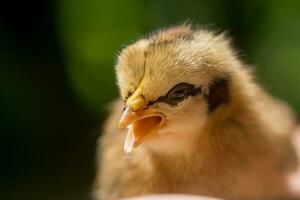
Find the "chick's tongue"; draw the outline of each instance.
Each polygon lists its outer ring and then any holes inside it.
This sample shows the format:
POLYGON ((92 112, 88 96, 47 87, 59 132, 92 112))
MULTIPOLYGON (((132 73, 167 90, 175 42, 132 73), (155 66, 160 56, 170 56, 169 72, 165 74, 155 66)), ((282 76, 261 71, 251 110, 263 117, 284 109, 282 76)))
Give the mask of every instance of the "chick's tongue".
POLYGON ((160 123, 161 119, 161 117, 159 116, 150 116, 152 117, 147 117, 139 120, 134 123, 133 124, 133 130, 135 138, 135 142, 138 143, 143 142, 140 140, 143 140, 147 135, 151 134, 156 126, 160 123))
POLYGON ((129 153, 131 153, 134 147, 138 145, 143 142, 143 140, 146 136, 151 134, 152 133, 154 129, 161 121, 162 120, 160 116, 151 116, 153 117, 149 117, 141 119, 128 126, 128 131, 125 139, 124 148, 124 152, 129 153))

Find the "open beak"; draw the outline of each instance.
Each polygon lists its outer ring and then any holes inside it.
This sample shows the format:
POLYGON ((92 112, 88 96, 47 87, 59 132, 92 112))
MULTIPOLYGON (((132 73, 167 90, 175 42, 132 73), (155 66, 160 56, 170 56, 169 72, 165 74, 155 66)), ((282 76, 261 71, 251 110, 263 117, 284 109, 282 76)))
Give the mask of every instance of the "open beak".
MULTIPOLYGON (((159 113, 153 111, 147 110, 137 109, 135 112, 133 108, 137 108, 137 106, 133 104, 133 105, 129 103, 124 109, 121 116, 119 123, 119 128, 129 128, 125 140, 124 147, 124 151, 129 154, 133 149, 150 137, 155 134, 156 134, 159 129, 163 126, 164 120, 164 116, 159 113)), ((140 106, 144 106, 144 102, 140 99, 138 100, 134 99, 136 100, 130 103, 138 102, 140 106)))

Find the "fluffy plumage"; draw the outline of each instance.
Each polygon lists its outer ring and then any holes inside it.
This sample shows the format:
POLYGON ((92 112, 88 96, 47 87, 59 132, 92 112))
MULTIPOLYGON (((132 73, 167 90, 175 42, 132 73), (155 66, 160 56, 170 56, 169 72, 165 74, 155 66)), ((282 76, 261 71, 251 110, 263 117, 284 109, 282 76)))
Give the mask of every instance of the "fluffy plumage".
POLYGON ((295 128, 295 123, 293 115, 289 108, 282 102, 273 98, 256 83, 249 67, 242 63, 230 45, 229 41, 224 35, 201 29, 193 29, 188 24, 160 31, 125 48, 118 57, 116 72, 121 99, 112 104, 111 114, 106 123, 103 135, 99 141, 98 170, 95 187, 95 199, 112 199, 154 193, 181 193, 198 194, 218 197, 226 199, 263 199, 286 198, 292 196, 287 187, 285 176, 297 165, 297 160, 290 142, 290 136, 295 128), (124 154, 123 145, 127 130, 117 128, 123 106, 138 89, 141 98, 147 102, 143 110, 151 110, 162 114, 166 122, 157 132, 135 148, 131 154, 124 154), (199 93, 185 97, 174 104, 159 99, 167 99, 168 92, 179 83, 187 83, 198 89, 199 93))

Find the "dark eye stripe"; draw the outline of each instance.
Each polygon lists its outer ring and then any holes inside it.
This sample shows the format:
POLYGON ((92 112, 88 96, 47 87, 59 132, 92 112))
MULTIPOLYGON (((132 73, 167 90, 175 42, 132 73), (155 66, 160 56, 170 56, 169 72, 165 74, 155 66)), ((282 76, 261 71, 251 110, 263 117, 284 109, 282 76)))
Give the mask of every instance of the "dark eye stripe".
POLYGON ((197 88, 195 85, 187 83, 180 83, 176 85, 169 90, 166 95, 159 97, 157 100, 149 102, 148 106, 150 106, 157 102, 163 102, 172 105, 177 105, 177 104, 185 99, 190 96, 194 96, 198 94, 201 94, 201 87, 197 88), (180 94, 183 93, 184 91, 184 94, 180 94))

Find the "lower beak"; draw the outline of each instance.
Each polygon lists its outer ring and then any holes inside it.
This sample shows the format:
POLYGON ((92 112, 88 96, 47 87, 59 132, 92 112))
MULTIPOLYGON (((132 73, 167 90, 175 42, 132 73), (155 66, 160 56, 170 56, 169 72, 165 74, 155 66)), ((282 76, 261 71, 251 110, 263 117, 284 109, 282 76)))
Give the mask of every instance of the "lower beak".
POLYGON ((164 122, 164 117, 159 113, 147 110, 133 112, 129 106, 127 106, 124 110, 122 114, 121 118, 119 122, 119 128, 128 128, 128 130, 124 145, 124 151, 129 154, 132 150, 151 136, 155 134, 162 126, 164 122))

